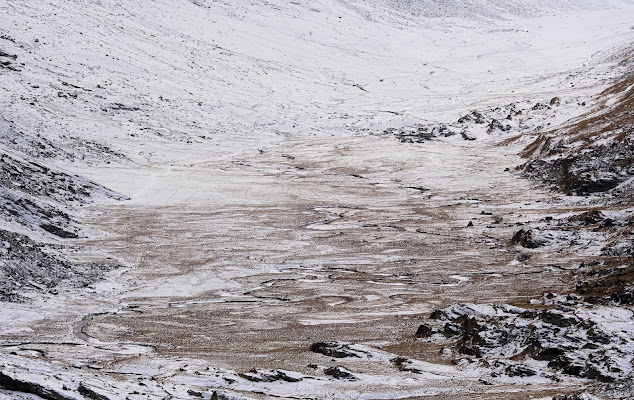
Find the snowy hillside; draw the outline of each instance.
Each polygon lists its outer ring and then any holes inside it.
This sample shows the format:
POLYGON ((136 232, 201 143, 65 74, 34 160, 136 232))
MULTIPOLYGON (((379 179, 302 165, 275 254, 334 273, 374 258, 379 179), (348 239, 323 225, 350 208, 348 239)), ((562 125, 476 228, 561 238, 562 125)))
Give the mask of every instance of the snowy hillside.
POLYGON ((632 397, 633 302, 632 103, 634 0, 541 0, 337 0, 293 1, 151 0, 21 0, 0 3, 0 399, 251 399, 500 398, 623 399, 632 397))
MULTIPOLYGON (((216 2, 160 1, 151 3, 75 2, 40 3, 36 1, 4 4, 2 51, 19 58, 9 61, 21 71, 3 70, 3 118, 29 137, 39 132, 63 149, 84 147, 80 158, 97 160, 102 152, 93 141, 142 162, 164 157, 144 141, 193 144, 227 147, 224 133, 238 132, 232 139, 254 146, 253 138, 329 133, 355 132, 443 117, 457 117, 476 103, 516 101, 521 94, 567 86, 594 84, 593 77, 570 78, 569 72, 588 63, 591 56, 621 43, 632 24, 627 11, 568 12, 559 17, 548 16, 535 20, 475 21, 501 5, 475 3, 465 8, 448 4, 432 10, 460 10, 462 20, 417 19, 411 26, 397 10, 404 11, 404 4, 396 2, 393 7, 372 8, 371 3, 363 3, 377 16, 370 19, 365 11, 346 2, 225 4, 216 2)), ((505 12, 520 14, 529 7, 538 14, 553 14, 552 7, 526 2, 523 7, 505 7, 505 12)), ((428 9, 418 4, 413 10, 428 9)))

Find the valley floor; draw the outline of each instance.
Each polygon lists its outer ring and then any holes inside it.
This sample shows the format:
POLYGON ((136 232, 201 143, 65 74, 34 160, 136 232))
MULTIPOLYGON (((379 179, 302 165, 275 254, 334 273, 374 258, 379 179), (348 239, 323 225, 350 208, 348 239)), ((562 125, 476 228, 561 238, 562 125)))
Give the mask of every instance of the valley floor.
MULTIPOLYGON (((596 96, 627 70, 618 62, 634 36, 631 7, 487 22, 465 18, 444 29, 416 26, 410 22, 377 22, 346 2, 316 2, 308 18, 309 6, 255 2, 261 18, 220 3, 177 1, 178 14, 166 0, 151 6, 57 1, 0 5, 6 20, 0 23, 0 60, 9 60, 0 71, 0 150, 10 166, 46 186, 60 181, 79 194, 70 200, 54 194, 70 190, 59 184, 49 191, 8 178, 0 183, 0 200, 26 207, 29 213, 2 213, 2 229, 32 238, 22 244, 70 261, 57 265, 55 281, 37 274, 8 287, 15 292, 0 304, 0 399, 232 399, 545 398, 587 390, 607 398, 629 398, 634 356, 634 335, 632 306, 585 303, 573 293, 581 265, 602 258, 616 231, 603 229, 605 218, 625 230, 632 219, 631 199, 614 203, 599 197, 565 196, 522 177, 516 167, 527 161, 518 155, 540 133, 597 109, 603 99, 596 96), (562 353, 547 360, 542 347, 530 355, 523 328, 544 332, 562 353), (581 223, 574 218, 599 208, 603 219, 581 223), (367 36, 368 25, 382 32, 374 41, 367 36), (473 320, 483 341, 472 341, 473 320), (419 36, 425 52, 413 54, 419 36), (83 267, 69 277, 58 271, 83 267), (41 171, 35 162, 63 172, 41 171), (586 346, 585 354, 572 354, 572 348, 586 346), (85 275, 87 265, 101 272, 85 275)), ((10 256, 21 241, 7 233, 5 269, 36 262, 10 256)), ((632 257, 619 254, 617 264, 626 268, 632 257)))

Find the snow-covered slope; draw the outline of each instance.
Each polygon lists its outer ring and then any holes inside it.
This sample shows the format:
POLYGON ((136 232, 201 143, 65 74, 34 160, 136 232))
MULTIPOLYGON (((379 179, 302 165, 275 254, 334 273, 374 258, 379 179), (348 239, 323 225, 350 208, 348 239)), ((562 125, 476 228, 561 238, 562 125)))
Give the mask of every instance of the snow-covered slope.
POLYGON ((459 117, 477 102, 487 101, 497 105, 536 90, 552 90, 557 86, 588 84, 568 72, 584 65, 594 53, 620 43, 631 27, 630 6, 623 2, 602 2, 601 9, 592 2, 576 2, 573 8, 558 3, 515 2, 516 6, 478 2, 442 2, 431 6, 419 2, 363 3, 377 17, 369 19, 359 4, 335 1, 301 3, 283 2, 213 2, 180 0, 145 3, 58 1, 47 3, 32 1, 4 3, 2 9, 0 49, 18 58, 10 61, 21 71, 2 70, 2 117, 19 129, 27 140, 39 133, 66 149, 84 145, 80 156, 88 160, 101 158, 98 143, 142 162, 170 158, 151 145, 166 142, 181 148, 195 147, 233 149, 236 142, 249 146, 262 145, 263 137, 372 130, 433 119, 459 117), (424 14, 410 25, 394 10, 418 10, 424 14), (489 13, 498 16, 503 12, 515 15, 512 19, 476 21, 489 13), (432 19, 427 17, 455 10, 460 19, 432 19), (517 17, 529 8, 532 14, 550 14, 539 19, 524 20, 517 17))

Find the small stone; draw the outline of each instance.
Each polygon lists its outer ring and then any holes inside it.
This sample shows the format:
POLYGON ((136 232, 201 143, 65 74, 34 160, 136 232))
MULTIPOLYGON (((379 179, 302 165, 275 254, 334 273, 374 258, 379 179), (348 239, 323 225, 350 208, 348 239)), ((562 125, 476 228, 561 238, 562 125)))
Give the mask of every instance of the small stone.
POLYGON ((423 324, 418 327, 418 328, 416 332, 416 337, 423 338, 431 336, 434 332, 434 331, 429 325, 423 324))
POLYGON ((525 262, 531 258, 531 255, 527 253, 523 252, 519 254, 518 254, 516 258, 517 261, 521 262, 525 262))
POLYGON ((353 380, 357 380, 357 378, 351 373, 342 367, 338 366, 334 367, 331 367, 324 370, 324 373, 337 379, 353 380))

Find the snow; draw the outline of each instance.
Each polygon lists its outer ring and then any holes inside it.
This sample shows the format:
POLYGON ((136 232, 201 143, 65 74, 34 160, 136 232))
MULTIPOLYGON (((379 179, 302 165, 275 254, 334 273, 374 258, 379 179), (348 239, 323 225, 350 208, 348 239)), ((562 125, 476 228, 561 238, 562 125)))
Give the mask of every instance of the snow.
MULTIPOLYGON (((29 34, 16 40, 27 42, 42 55, 20 54, 28 68, 20 75, 41 87, 36 90, 26 87, 45 109, 67 110, 62 127, 53 126, 28 107, 9 98, 5 118, 22 120, 24 125, 46 124, 49 131, 95 138, 115 145, 140 162, 182 163, 175 155, 187 150, 190 164, 205 162, 242 143, 242 147, 263 146, 277 134, 340 134, 345 130, 372 129, 445 116, 455 118, 477 102, 504 102, 501 93, 510 94, 508 102, 522 97, 519 91, 533 92, 562 85, 560 74, 588 62, 591 55, 622 42, 629 29, 629 7, 622 2, 620 12, 591 10, 533 19, 494 20, 483 23, 469 19, 437 29, 434 20, 395 29, 396 22, 367 21, 366 16, 335 3, 296 6, 281 3, 255 6, 242 15, 235 7, 211 1, 206 9, 187 2, 180 2, 176 13, 171 2, 162 1, 150 7, 129 4, 124 10, 108 11, 108 6, 72 7, 72 2, 32 3, 28 12, 8 12, 2 28, 8 31, 14 22, 27 25, 29 34), (72 84, 92 89, 76 101, 49 96, 46 70, 54 66, 63 70, 62 75, 80 78, 72 84), (108 124, 91 116, 101 114, 100 108, 116 102, 140 104, 142 111, 109 115, 108 124), (32 41, 39 31, 44 37, 34 48, 32 41), (183 144, 184 140, 194 140, 199 150, 183 144), (86 55, 99 56, 99 63, 93 63, 86 55), (310 31, 327 37, 310 39, 310 31), (56 16, 48 12, 51 6, 59 10, 56 16), (379 110, 399 111, 400 117, 379 110), (366 93, 351 84, 365 85, 366 93), (238 132, 227 139, 224 132, 238 132), (206 132, 210 139, 197 138, 206 132), (374 34, 367 35, 368 23, 374 34), (166 152, 156 145, 175 150, 166 152)), ((9 76, 4 87, 14 91, 24 86, 9 76)), ((105 181, 111 187, 122 182, 105 181)), ((102 180, 106 171, 99 171, 102 180)))
MULTIPOLYGON (((186 391, 193 387, 211 397, 212 388, 240 398, 239 392, 263 392, 265 396, 336 398, 401 398, 483 390, 477 380, 492 372, 479 365, 444 365, 412 359, 408 366, 422 372, 399 371, 390 362, 399 354, 381 350, 375 342, 412 341, 418 320, 438 304, 484 299, 486 304, 461 306, 460 312, 477 315, 510 316, 519 309, 490 305, 500 298, 521 298, 522 285, 560 285, 539 261, 512 262, 520 249, 505 249, 515 225, 550 213, 552 195, 502 172, 521 163, 517 151, 541 125, 554 127, 587 111, 595 95, 618 73, 613 56, 634 38, 632 1, 538 0, 417 1, 252 1, 162 0, 139 2, 65 0, 0 2, 0 38, 0 50, 17 55, 18 71, 0 68, 0 151, 25 164, 35 159, 86 184, 97 181, 95 200, 55 204, 70 213, 66 224, 81 233, 79 260, 109 256, 130 267, 107 274, 106 280, 82 290, 65 288, 58 294, 33 295, 32 304, 2 304, 0 338, 8 349, 24 352, 16 338, 46 351, 50 361, 0 352, 1 370, 60 390, 65 382, 75 395, 80 381, 90 382, 92 389, 121 399, 138 389, 134 380, 140 376, 150 397, 190 398, 186 391), (307 353, 313 331, 360 338, 350 345, 372 354, 361 363, 344 359, 340 364, 359 380, 337 380, 322 373, 326 366, 308 372, 308 361, 335 366, 328 358, 307 353), (512 102, 524 112, 555 97, 561 98, 561 105, 513 122, 512 132, 487 132, 486 126, 459 125, 457 119, 477 109, 499 119, 512 102), (400 143, 384 131, 401 128, 447 125, 456 136, 417 144, 400 143), (282 372, 303 381, 254 382, 239 376, 252 368, 256 377, 282 372), (277 352, 285 330, 293 330, 286 354, 277 352), (504 217, 502 229, 494 227, 484 208, 504 217), (528 135, 505 147, 496 146, 501 140, 519 133, 528 135), (476 141, 463 141, 459 134, 465 127, 476 141), (89 365, 108 365, 106 374, 89 369, 89 365), (260 367, 259 363, 279 363, 282 367, 260 367), (236 347, 228 351, 220 346, 235 341, 236 347), (149 378, 162 373, 161 382, 149 378)), ((548 232, 547 252, 570 251, 556 261, 561 264, 599 253, 604 243, 602 233, 548 232)), ((631 339, 631 314, 598 307, 583 316, 631 339)), ((501 392, 553 386, 547 378, 499 378, 492 390, 501 392)), ((43 217, 23 214, 0 225, 41 239, 37 226, 43 217)), ((7 204, 14 202, 13 194, 0 187, 7 204)), ((581 383, 573 379, 556 385, 576 387, 581 383)), ((561 207, 576 204, 566 198, 561 207)), ((556 217, 567 218, 568 208, 556 217)))

